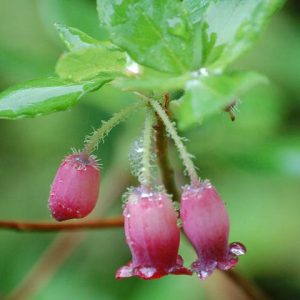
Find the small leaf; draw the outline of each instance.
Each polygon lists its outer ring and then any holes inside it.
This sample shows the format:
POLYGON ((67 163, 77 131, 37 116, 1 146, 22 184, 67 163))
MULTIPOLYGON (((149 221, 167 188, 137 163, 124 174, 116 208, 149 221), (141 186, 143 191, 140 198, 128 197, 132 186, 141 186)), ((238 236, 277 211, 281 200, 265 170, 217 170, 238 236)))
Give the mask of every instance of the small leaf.
POLYGON ((201 123, 204 118, 221 111, 222 110, 233 101, 236 100, 244 93, 255 85, 261 83, 266 83, 267 81, 265 77, 259 74, 251 72, 236 72, 229 75, 213 75, 203 76, 189 80, 186 84, 186 91, 182 99, 176 101, 172 101, 172 108, 179 121, 179 124, 182 128, 187 127, 195 123, 201 123))
POLYGON ((189 12, 192 23, 200 22, 202 25, 203 45, 202 64, 211 70, 215 69, 220 71, 224 70, 227 66, 250 47, 255 41, 261 32, 263 27, 270 17, 285 0, 223 0, 207 1, 185 0, 184 4, 189 12))
POLYGON ((113 85, 123 90, 130 91, 147 91, 151 92, 153 91, 160 92, 158 91, 164 92, 168 91, 170 92, 176 90, 185 88, 186 81, 190 78, 190 74, 185 74, 178 76, 174 76, 167 74, 159 72, 152 71, 140 76, 124 77, 119 77, 112 81, 112 85, 113 85))
POLYGON ((97 40, 91 37, 78 29, 72 27, 68 27, 61 24, 55 24, 55 26, 58 32, 60 37, 65 44, 68 49, 71 50, 76 50, 92 46, 97 46, 100 42, 97 40))
POLYGON ((102 43, 95 47, 82 48, 62 55, 58 61, 56 67, 56 72, 60 78, 72 80, 78 82, 78 81, 87 80, 100 76, 106 78, 113 78, 124 73, 126 65, 126 61, 124 52, 108 47, 106 43, 102 43))
POLYGON ((125 69, 125 53, 109 42, 105 41, 99 41, 89 36, 83 32, 75 28, 68 27, 61 25, 56 25, 56 26, 61 37, 70 51, 70 52, 63 54, 58 61, 56 67, 56 72, 60 78, 76 81, 76 82, 91 79, 96 77, 105 80, 113 79, 116 76, 123 73, 125 69))
POLYGON ((55 78, 48 78, 46 79, 36 80, 10 87, 10 88, 0 93, 0 118, 12 119, 28 117, 34 117, 58 111, 65 110, 76 104, 82 96, 101 87, 106 82, 99 80, 85 82, 78 84, 65 81, 55 78))
POLYGON ((184 0, 183 3, 189 14, 190 18, 193 23, 197 23, 201 21, 204 15, 205 10, 206 10, 208 5, 209 5, 210 0, 184 0))
POLYGON ((178 0, 129 0, 125 1, 115 0, 97 0, 98 10, 100 20, 109 31, 111 40, 117 45, 128 52, 129 55, 139 64, 150 67, 159 71, 173 73, 184 73, 189 70, 193 69, 194 60, 194 38, 191 24, 185 10, 183 9, 182 2, 178 0))

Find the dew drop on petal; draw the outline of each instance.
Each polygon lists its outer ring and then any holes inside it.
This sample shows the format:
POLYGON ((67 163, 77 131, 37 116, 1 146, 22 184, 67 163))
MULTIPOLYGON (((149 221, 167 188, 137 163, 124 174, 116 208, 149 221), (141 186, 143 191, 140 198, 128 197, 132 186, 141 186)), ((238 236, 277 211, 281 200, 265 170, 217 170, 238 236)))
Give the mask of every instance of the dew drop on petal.
POLYGON ((234 242, 229 245, 229 251, 232 255, 233 254, 237 256, 241 256, 244 255, 247 251, 244 245, 238 242, 234 242))
POLYGON ((139 273, 141 273, 145 278, 149 278, 153 277, 154 273, 155 275, 156 269, 152 267, 141 267, 143 268, 139 268, 139 273))

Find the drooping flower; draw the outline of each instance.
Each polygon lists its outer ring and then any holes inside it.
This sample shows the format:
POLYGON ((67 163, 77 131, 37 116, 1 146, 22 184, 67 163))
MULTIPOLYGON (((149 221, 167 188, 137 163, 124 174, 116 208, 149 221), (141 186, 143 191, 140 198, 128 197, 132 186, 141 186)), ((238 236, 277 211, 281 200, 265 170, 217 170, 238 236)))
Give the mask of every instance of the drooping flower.
POLYGON ((80 153, 74 154, 65 157, 58 169, 58 170, 52 184, 48 204, 50 210, 53 217, 58 221, 62 221, 75 218, 82 218, 88 215, 94 208, 98 198, 99 190, 100 170, 94 157, 83 152, 80 153))
POLYGON ((184 232, 196 251, 198 258, 192 265, 192 269, 202 280, 210 275, 215 268, 223 270, 228 270, 234 267, 238 262, 238 257, 246 253, 246 248, 240 243, 236 242, 228 245, 229 227, 229 218, 226 208, 216 190, 209 181, 205 181, 190 185, 184 187, 181 202, 181 217, 184 232))
POLYGON ((126 265, 117 270, 116 277, 118 279, 135 276, 145 279, 152 279, 159 278, 168 274, 178 274, 192 275, 191 271, 183 267, 183 260, 178 254, 180 238, 180 231, 177 225, 177 214, 174 209, 171 201, 166 193, 154 191, 145 187, 138 187, 129 196, 124 209, 124 216, 126 240, 132 255, 132 261, 126 265))

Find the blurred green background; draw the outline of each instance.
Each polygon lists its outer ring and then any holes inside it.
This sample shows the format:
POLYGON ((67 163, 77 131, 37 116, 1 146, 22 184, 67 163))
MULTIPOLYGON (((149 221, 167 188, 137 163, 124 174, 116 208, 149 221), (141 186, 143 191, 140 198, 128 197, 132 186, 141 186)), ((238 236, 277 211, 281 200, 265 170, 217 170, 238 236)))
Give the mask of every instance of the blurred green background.
MULTIPOLYGON (((201 176, 212 180, 226 202, 231 218, 231 240, 244 242, 249 251, 236 269, 255 281, 274 299, 300 299, 300 66, 300 36, 299 1, 287 1, 283 10, 274 17, 257 44, 231 68, 238 69, 251 69, 261 72, 270 78, 270 85, 257 87, 240 100, 236 122, 231 122, 226 112, 205 121, 203 125, 181 133, 189 138, 188 148, 196 157, 201 176)), ((62 158, 69 152, 71 147, 80 148, 85 135, 109 116, 132 100, 132 96, 106 86, 98 92, 86 97, 72 110, 34 119, 27 119, 14 121, 0 120, 0 219, 50 220, 47 204, 50 183, 62 158)), ((212 276, 209 283, 202 283, 195 277, 169 276, 156 281, 145 282, 138 279, 115 281, 114 271, 130 259, 130 253, 125 243, 122 229, 86 232, 82 241, 73 249, 60 267, 41 285, 35 283, 39 289, 28 299, 99 299, 103 300, 126 299, 209 299, 210 282, 215 290, 221 289, 217 276, 212 276)), ((52 25, 57 22, 76 27, 97 38, 105 38, 105 33, 99 29, 95 0, 0 0, 0 90, 19 82, 53 74, 55 62, 64 49, 52 25)), ((133 183, 128 174, 127 154, 130 144, 138 134, 141 126, 141 118, 133 118, 114 130, 104 144, 99 147, 98 153, 103 165, 102 173, 101 197, 93 216, 121 214, 120 195, 128 182, 133 183)), ((47 248, 58 237, 57 233, 17 233, 0 229, 0 295, 7 295, 19 285, 47 248)), ((181 251, 188 265, 196 256, 190 246, 183 239, 181 251)), ((175 156, 172 160, 177 173, 182 172, 180 163, 175 156)), ((225 295, 213 299, 227 299, 225 295)), ((79 238, 77 234, 73 234, 74 239, 79 238)))

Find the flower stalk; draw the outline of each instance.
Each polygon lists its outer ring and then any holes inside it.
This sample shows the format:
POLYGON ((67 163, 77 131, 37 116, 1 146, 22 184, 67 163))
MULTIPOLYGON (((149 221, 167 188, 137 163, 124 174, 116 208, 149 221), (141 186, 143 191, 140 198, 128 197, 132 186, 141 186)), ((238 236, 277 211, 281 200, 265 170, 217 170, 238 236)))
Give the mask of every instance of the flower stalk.
POLYGON ((145 106, 145 104, 139 102, 125 108, 113 115, 113 117, 107 121, 103 122, 102 126, 98 129, 90 136, 86 138, 86 140, 84 148, 82 152, 89 154, 91 154, 97 147, 100 142, 106 137, 113 127, 114 127, 124 120, 131 114, 136 110, 141 107, 145 106))
POLYGON ((150 103, 150 104, 161 119, 165 126, 167 131, 170 135, 174 142, 177 148, 184 165, 187 171, 189 176, 192 183, 198 182, 199 180, 196 170, 196 169, 189 153, 188 153, 181 137, 179 136, 175 127, 172 123, 164 110, 158 102, 150 98, 146 98, 144 95, 143 98, 150 103))
POLYGON ((153 130, 152 127, 153 123, 153 119, 151 111, 147 109, 144 128, 143 135, 143 146, 142 167, 142 175, 140 180, 143 185, 150 187, 151 183, 151 154, 152 134, 153 130))

